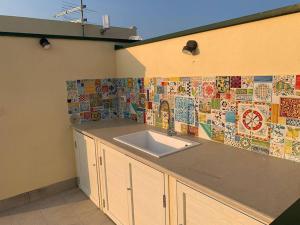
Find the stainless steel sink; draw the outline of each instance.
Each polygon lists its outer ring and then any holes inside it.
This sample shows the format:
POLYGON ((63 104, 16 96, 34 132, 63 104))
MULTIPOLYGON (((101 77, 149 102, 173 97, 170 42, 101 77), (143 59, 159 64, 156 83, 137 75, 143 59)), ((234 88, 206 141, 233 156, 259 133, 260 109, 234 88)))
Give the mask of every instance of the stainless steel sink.
POLYGON ((159 132, 151 130, 147 130, 120 136, 113 139, 117 141, 154 156, 159 158, 167 155, 201 144, 200 143, 181 138, 174 136, 169 136, 164 133, 159 132))

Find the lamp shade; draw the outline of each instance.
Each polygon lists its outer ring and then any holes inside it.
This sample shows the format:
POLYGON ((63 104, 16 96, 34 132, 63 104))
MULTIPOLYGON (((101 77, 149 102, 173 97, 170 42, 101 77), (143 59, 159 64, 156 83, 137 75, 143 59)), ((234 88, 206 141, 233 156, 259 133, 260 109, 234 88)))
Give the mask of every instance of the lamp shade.
POLYGON ((46 39, 48 38, 41 38, 40 41, 40 45, 45 49, 49 49, 51 46, 50 42, 46 39))
POLYGON ((198 47, 198 43, 197 42, 193 40, 189 40, 183 48, 182 51, 183 53, 193 55, 195 54, 198 47))

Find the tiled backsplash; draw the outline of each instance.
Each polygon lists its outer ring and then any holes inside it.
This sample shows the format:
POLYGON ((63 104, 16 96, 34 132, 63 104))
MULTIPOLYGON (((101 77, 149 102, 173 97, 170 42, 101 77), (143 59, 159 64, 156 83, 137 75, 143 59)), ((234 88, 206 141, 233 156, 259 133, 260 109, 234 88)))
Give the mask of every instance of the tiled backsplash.
POLYGON ((144 91, 143 86, 143 78, 122 78, 120 79, 103 79, 83 80, 67 81, 67 93, 68 111, 72 123, 77 123, 87 121, 91 121, 104 120, 116 118, 127 118, 144 122, 144 104, 141 100, 144 91))
POLYGON ((77 118, 83 121, 113 118, 117 117, 128 118, 159 127, 167 128, 167 113, 162 111, 162 116, 158 115, 159 102, 163 99, 169 100, 176 131, 186 133, 237 147, 292 160, 300 161, 300 76, 288 75, 286 76, 231 76, 203 77, 147 78, 142 79, 130 78, 99 80, 67 81, 69 112, 73 118, 77 118))

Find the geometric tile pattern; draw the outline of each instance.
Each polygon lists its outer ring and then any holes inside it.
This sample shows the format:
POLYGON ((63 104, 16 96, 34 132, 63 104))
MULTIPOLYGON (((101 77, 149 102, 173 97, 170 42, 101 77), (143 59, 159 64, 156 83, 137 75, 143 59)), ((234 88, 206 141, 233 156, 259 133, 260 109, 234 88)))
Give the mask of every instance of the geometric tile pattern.
POLYGON ((103 79, 66 81, 68 109, 71 121, 80 121, 99 120, 117 118, 124 118, 133 120, 162 128, 167 128, 168 116, 164 108, 159 116, 159 105, 162 100, 168 100, 171 110, 171 119, 174 123, 176 131, 219 142, 236 147, 300 162, 300 75, 283 75, 279 76, 245 76, 173 77, 165 78, 155 77, 137 78, 103 79))
POLYGON ((91 121, 104 120, 118 118, 118 117, 132 119, 144 123, 145 117, 145 104, 144 83, 142 78, 122 78, 120 79, 90 79, 71 81, 66 81, 68 112, 70 116, 70 121, 76 123, 87 121, 91 121))

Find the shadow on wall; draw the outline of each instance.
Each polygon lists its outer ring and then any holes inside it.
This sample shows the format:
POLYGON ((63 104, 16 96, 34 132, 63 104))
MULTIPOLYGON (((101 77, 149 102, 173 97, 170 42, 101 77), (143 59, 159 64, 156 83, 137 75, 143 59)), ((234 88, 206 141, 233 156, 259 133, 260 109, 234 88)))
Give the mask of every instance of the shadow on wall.
MULTIPOLYGON (((116 71, 117 77, 145 77, 146 75, 146 67, 132 54, 127 50, 129 49, 123 49, 122 52, 118 52, 116 52, 116 55, 119 53, 123 54, 122 55, 122 60, 118 60, 118 57, 117 55, 116 57, 116 71), (121 68, 125 71, 124 72, 120 72, 120 68, 121 68)), ((146 55, 145 53, 145 57, 147 57, 146 55)))

